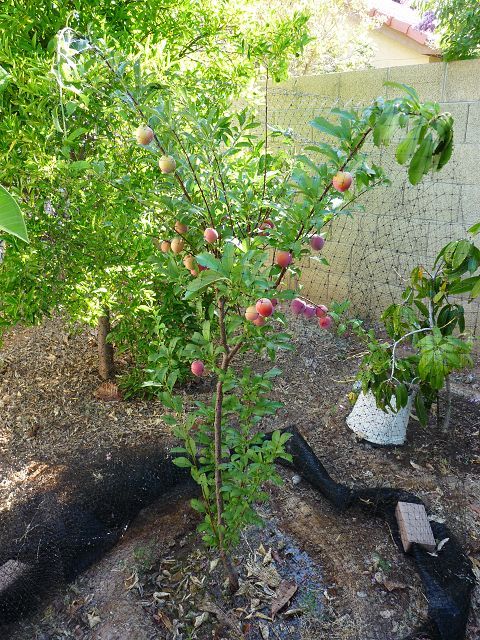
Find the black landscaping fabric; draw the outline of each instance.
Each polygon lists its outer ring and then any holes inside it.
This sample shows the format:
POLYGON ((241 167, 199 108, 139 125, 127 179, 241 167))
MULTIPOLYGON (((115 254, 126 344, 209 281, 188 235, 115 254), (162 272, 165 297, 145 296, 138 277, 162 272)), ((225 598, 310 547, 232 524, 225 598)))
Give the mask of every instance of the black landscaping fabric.
MULTIPOLYGON (((58 585, 72 580, 98 559, 119 540, 140 510, 158 500, 168 501, 170 492, 179 489, 187 496, 195 495, 197 489, 190 477, 189 471, 175 467, 166 452, 125 454, 120 460, 115 455, 82 469, 67 467, 51 491, 41 493, 2 515, 0 523, 0 637, 6 638, 11 624, 25 616, 43 601, 58 585)), ((471 596, 475 582, 470 562, 465 552, 445 525, 431 522, 436 541, 449 539, 437 555, 432 555, 414 543, 409 554, 420 575, 429 605, 429 620, 420 628, 408 638, 430 638, 434 640, 464 640, 471 596)), ((397 501, 422 503, 414 494, 393 488, 355 489, 334 481, 308 444, 295 427, 284 429, 293 435, 286 445, 293 462, 280 461, 283 465, 294 469, 339 510, 361 509, 367 517, 379 517, 388 522, 399 549, 403 551, 395 516, 397 501)))

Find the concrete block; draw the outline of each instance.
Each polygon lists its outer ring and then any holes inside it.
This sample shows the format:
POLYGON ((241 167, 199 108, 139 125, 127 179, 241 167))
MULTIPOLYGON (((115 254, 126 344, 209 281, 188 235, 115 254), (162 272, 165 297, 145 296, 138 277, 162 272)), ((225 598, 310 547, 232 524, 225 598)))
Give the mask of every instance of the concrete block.
MULTIPOLYGON (((441 63, 434 63, 430 64, 402 66, 400 67, 393 67, 389 69, 389 80, 395 82, 406 84, 414 88, 418 93, 421 100, 440 101, 442 98, 445 70, 445 65, 441 63)), ((402 95, 402 90, 391 87, 387 88, 389 98, 397 97, 402 95)))
POLYGON ((458 220, 460 207, 460 202, 462 187, 458 184, 439 182, 432 183, 427 178, 416 187, 409 185, 403 190, 403 205, 409 213, 409 217, 414 217, 423 221, 435 221, 447 223, 453 223, 458 220))
POLYGON ((466 131, 465 142, 479 145, 480 141, 480 102, 468 104, 468 118, 467 122, 466 131))
POLYGON ((333 102, 337 101, 339 97, 340 77, 344 74, 338 73, 331 73, 312 76, 302 76, 295 79, 295 90, 300 92, 312 94, 319 98, 323 97, 327 98, 333 102))
POLYGON ((474 184, 470 185, 468 184, 462 187, 461 192, 461 208, 462 218, 467 228, 480 220, 480 184, 474 184))
POLYGON ((477 183, 476 170, 480 156, 480 140, 478 144, 455 144, 454 147, 452 157, 448 164, 439 172, 429 174, 429 180, 441 182, 449 182, 459 184, 473 184, 477 183))
POLYGON ((340 74, 340 84, 339 95, 341 100, 350 105, 366 104, 370 103, 373 99, 386 93, 386 88, 383 83, 387 80, 388 69, 370 69, 362 71, 351 71, 340 74))
POLYGON ((465 60, 448 63, 446 70, 443 100, 448 102, 452 101, 476 101, 480 100, 480 59, 475 59, 471 60, 465 60))
POLYGON ((424 505, 402 502, 398 502, 396 509, 396 517, 404 549, 407 553, 411 548, 412 544, 417 544, 429 551, 433 551, 436 547, 436 543, 427 515, 424 505))

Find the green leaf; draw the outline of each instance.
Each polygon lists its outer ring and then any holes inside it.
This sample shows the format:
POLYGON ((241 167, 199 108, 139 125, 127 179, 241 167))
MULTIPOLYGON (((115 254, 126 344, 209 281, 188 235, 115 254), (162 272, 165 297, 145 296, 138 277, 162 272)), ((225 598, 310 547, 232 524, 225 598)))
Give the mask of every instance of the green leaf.
POLYGON ((452 285, 449 289, 449 294, 456 295, 470 291, 472 291, 476 284, 477 285, 480 280, 480 276, 471 276, 473 277, 463 279, 457 283, 452 285))
POLYGON ((180 456, 173 459, 173 465, 174 463, 177 467, 184 468, 190 468, 192 465, 190 461, 185 457, 180 456))
POLYGON ((396 159, 398 163, 402 165, 406 163, 411 157, 414 153, 419 139, 422 128, 421 126, 416 126, 407 134, 405 138, 398 146, 396 152, 396 159))
POLYGON ((206 511, 205 505, 199 500, 194 498, 190 502, 192 508, 198 512, 203 513, 207 512, 206 511))
POLYGON ((333 163, 338 167, 341 161, 338 153, 336 149, 330 145, 326 143, 317 143, 319 144, 305 146, 305 149, 324 155, 331 159, 333 163))
POLYGON ((318 117, 309 123, 309 124, 315 128, 331 136, 336 137, 342 139, 344 136, 342 127, 334 125, 329 121, 322 117, 318 117))
POLYGON ((408 390, 404 384, 400 384, 395 387, 395 393, 396 405, 397 409, 399 409, 406 406, 408 401, 408 390))
POLYGON ((188 284, 187 289, 183 299, 187 300, 192 298, 199 293, 204 289, 209 286, 216 282, 223 280, 227 280, 227 278, 218 272, 209 270, 208 272, 203 272, 197 277, 188 284))
POLYGON ((415 407, 417 416, 422 426, 426 426, 428 420, 428 416, 423 397, 420 391, 415 395, 415 407))
POLYGON ((426 173, 428 173, 432 163, 433 139, 430 133, 425 136, 425 137, 415 153, 410 163, 408 174, 409 179, 412 185, 418 184, 426 173))
POLYGON ((202 266, 206 267, 211 270, 219 272, 221 267, 220 266, 220 261, 213 256, 212 254, 208 253, 202 253, 196 256, 196 261, 202 266))
POLYGON ((472 288, 470 296, 473 299, 479 296, 480 294, 480 277, 477 277, 477 281, 473 287, 472 288))
POLYGON ((415 89, 406 84, 392 81, 387 81, 383 83, 385 86, 404 90, 410 97, 416 105, 419 105, 420 100, 418 94, 415 89))
POLYGON ((472 234, 473 236, 477 235, 480 231, 480 222, 478 222, 468 229, 468 233, 472 234))
POLYGON ((460 267, 460 266, 467 257, 469 255, 472 244, 467 240, 460 240, 457 244, 453 255, 452 262, 453 268, 456 269, 460 267))
POLYGON ((89 169, 91 166, 90 162, 83 160, 79 160, 81 161, 77 161, 70 163, 69 168, 74 171, 77 172, 83 171, 89 169))
POLYGON ((26 242, 29 242, 27 232, 22 213, 19 206, 16 201, 8 192, 4 187, 0 185, 0 229, 8 233, 17 237, 26 242))
POLYGON ((330 110, 332 114, 340 116, 341 118, 353 121, 356 121, 357 117, 357 116, 354 112, 348 111, 343 110, 338 108, 334 108, 330 110))

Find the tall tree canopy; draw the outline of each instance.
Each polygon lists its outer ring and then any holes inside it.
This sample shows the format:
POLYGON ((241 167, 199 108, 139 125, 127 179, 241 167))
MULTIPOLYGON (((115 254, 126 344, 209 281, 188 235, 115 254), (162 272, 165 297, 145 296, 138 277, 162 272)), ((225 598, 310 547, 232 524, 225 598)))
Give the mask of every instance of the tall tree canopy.
POLYGON ((480 56, 480 0, 419 0, 416 4, 421 11, 434 13, 431 17, 435 24, 435 32, 438 38, 445 60, 454 60, 475 58, 480 56))

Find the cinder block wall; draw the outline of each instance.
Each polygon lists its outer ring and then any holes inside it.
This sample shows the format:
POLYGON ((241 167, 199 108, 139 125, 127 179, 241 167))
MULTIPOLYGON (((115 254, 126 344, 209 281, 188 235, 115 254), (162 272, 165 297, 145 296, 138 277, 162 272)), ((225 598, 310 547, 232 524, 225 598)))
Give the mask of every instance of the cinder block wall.
MULTIPOLYGON (((451 161, 440 173, 427 177, 415 188, 408 183, 405 167, 398 166, 394 159, 394 147, 379 150, 370 146, 372 160, 387 169, 393 185, 377 189, 363 199, 364 212, 337 220, 331 226, 324 253, 330 262, 330 267, 321 266, 318 262, 305 261, 302 282, 304 295, 318 303, 351 299, 354 313, 369 318, 376 319, 388 303, 398 299, 402 286, 415 264, 431 265, 438 249, 450 240, 462 237, 470 226, 480 220, 480 60, 441 63, 301 77, 269 88, 269 125, 292 129, 297 149, 320 138, 308 123, 316 115, 327 115, 331 107, 368 104, 376 96, 394 97, 400 90, 383 86, 386 80, 401 82, 413 86, 424 100, 438 101, 444 111, 452 113, 455 122, 454 151, 451 161)), ((466 306, 468 326, 474 331, 479 327, 480 303, 466 306)))

